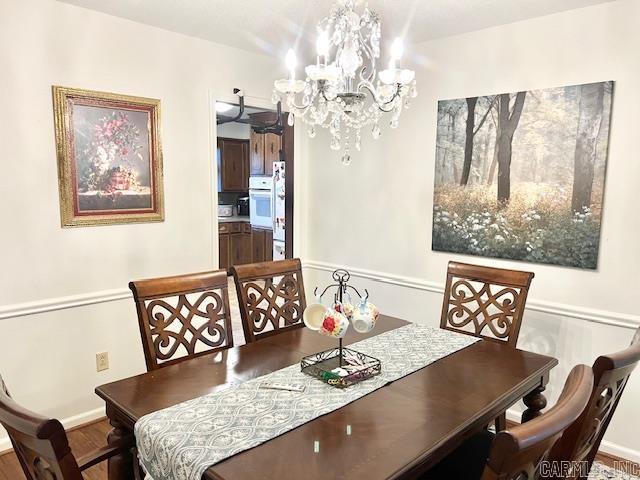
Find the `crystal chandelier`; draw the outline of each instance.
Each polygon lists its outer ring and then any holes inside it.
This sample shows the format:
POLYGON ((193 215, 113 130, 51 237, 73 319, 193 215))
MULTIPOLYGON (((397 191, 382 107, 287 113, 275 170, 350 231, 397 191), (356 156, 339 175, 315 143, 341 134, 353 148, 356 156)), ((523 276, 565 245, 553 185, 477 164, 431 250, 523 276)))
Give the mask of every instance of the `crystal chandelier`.
POLYGON ((356 149, 360 151, 361 129, 369 126, 374 140, 380 136, 380 122, 384 114, 390 113, 390 127, 397 128, 402 108, 408 108, 410 98, 417 96, 414 71, 397 67, 398 60, 402 57, 403 47, 401 39, 397 37, 391 46, 389 67, 377 73, 376 61, 380 56, 380 43, 381 29, 379 17, 365 5, 360 15, 355 10, 357 0, 339 0, 332 8, 329 15, 318 23, 317 52, 316 63, 305 67, 306 80, 295 79, 296 56, 292 49, 286 55, 286 64, 290 74, 289 78, 276 81, 272 99, 275 104, 284 99, 289 110, 288 123, 292 126, 296 117, 308 124, 308 136, 314 138, 317 127, 328 128, 331 136, 331 150, 343 150, 342 163, 347 164, 351 163, 350 150, 352 142, 356 149))

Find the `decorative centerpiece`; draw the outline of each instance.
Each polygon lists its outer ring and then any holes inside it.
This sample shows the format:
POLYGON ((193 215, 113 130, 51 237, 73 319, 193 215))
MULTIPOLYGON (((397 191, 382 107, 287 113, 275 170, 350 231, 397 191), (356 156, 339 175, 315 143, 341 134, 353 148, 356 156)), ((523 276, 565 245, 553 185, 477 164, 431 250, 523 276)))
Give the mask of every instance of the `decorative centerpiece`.
POLYGON ((374 328, 379 314, 378 308, 368 301, 369 294, 366 288, 364 297, 355 287, 348 284, 350 277, 349 271, 344 270, 335 270, 332 275, 335 283, 328 286, 318 295, 318 289, 313 290, 316 302, 308 306, 303 313, 303 319, 306 326, 326 336, 338 338, 338 347, 304 357, 301 362, 301 371, 339 388, 344 388, 377 375, 381 372, 381 364, 379 360, 343 346, 343 338, 351 325, 359 333, 368 333, 374 328), (322 304, 322 298, 330 289, 335 289, 333 303, 329 308, 322 304), (355 293, 360 299, 357 305, 352 304, 351 292, 355 293))

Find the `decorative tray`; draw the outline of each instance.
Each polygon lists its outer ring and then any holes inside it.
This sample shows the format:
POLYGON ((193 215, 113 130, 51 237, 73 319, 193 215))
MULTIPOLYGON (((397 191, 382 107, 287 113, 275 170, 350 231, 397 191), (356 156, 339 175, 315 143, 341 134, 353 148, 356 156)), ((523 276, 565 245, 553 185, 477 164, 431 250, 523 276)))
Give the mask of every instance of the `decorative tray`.
POLYGON ((340 388, 345 388, 372 377, 381 373, 381 362, 375 358, 345 347, 341 347, 328 350, 301 358, 301 368, 302 372, 319 379, 330 385, 340 388))

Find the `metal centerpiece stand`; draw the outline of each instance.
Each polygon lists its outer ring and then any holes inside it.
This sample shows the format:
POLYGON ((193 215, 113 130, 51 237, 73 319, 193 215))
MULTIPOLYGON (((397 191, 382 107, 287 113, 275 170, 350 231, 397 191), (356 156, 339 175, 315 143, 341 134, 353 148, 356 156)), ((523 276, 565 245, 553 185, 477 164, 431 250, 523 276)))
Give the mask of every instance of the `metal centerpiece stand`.
MULTIPOLYGON (((338 340, 338 347, 304 357, 301 361, 301 370, 305 373, 321 380, 330 385, 340 388, 345 388, 354 384, 372 377, 381 373, 381 363, 378 359, 343 346, 343 340, 341 336, 338 340)), ((350 277, 350 272, 339 268, 332 273, 332 278, 336 282, 325 287, 321 294, 317 297, 318 288, 314 288, 314 294, 317 298, 321 298, 331 289, 336 289, 334 296, 334 304, 331 308, 345 315, 350 320, 344 301, 345 296, 350 297, 349 291, 353 292, 359 297, 363 297, 356 288, 348 284, 350 277)), ((366 299, 369 293, 365 288, 366 299)))

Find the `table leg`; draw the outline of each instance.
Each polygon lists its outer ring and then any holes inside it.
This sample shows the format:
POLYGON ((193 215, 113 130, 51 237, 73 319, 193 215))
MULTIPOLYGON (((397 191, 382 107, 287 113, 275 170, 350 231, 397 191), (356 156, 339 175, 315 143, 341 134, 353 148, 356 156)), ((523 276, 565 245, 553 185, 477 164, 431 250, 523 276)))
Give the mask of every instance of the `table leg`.
MULTIPOLYGON (((132 454, 128 452, 111 457, 108 461, 108 480, 134 480, 133 459, 132 454)), ((113 428, 108 435, 107 442, 109 445, 118 442, 124 438, 133 435, 121 423, 114 419, 110 419, 110 423, 113 428)))
POLYGON ((524 423, 541 415, 543 410, 547 404, 547 400, 543 393, 546 388, 544 385, 539 385, 522 399, 528 408, 522 413, 521 422, 524 423))

